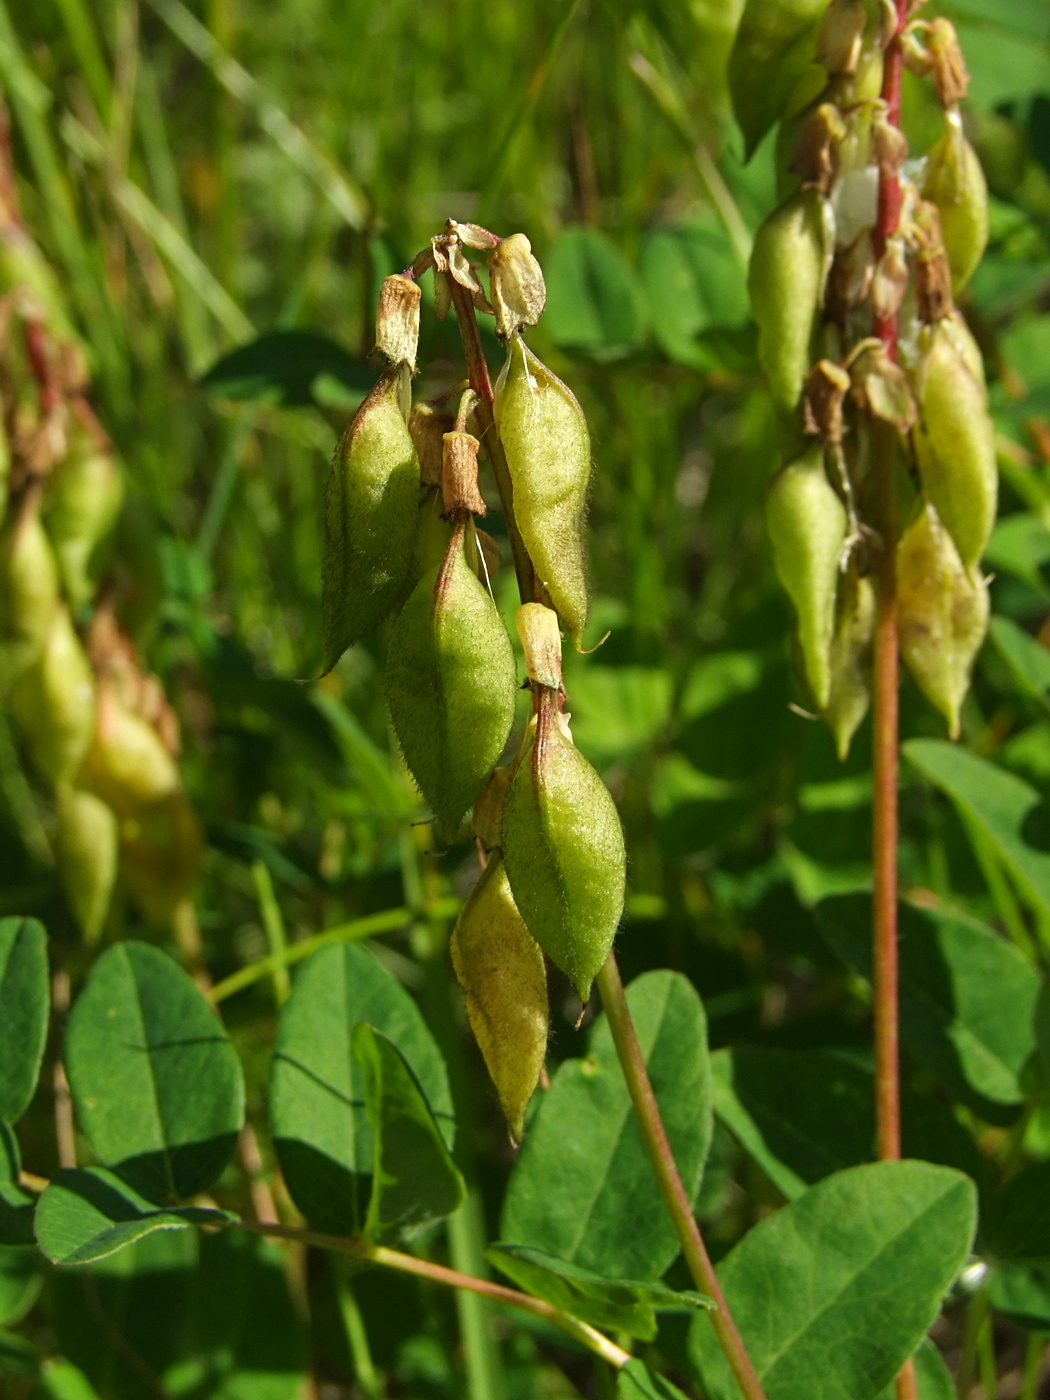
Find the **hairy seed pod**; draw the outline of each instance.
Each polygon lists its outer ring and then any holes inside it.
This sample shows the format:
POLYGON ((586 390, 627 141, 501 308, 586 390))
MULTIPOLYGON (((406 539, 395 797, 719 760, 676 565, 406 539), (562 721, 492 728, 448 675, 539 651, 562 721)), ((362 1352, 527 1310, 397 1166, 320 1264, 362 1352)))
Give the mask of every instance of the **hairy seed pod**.
POLYGON ((954 321, 945 320, 924 329, 920 335, 920 351, 915 386, 919 417, 912 434, 923 489, 953 540, 966 569, 977 565, 995 522, 997 499, 997 470, 994 427, 988 409, 984 382, 975 377, 954 321))
POLYGON ((68 454, 49 478, 44 504, 44 517, 49 537, 56 553, 66 594, 72 608, 77 610, 91 599, 95 585, 92 570, 93 557, 100 543, 114 526, 124 498, 124 484, 121 471, 111 453, 100 445, 85 427, 77 425, 70 436, 68 454))
POLYGON ((40 656, 16 681, 11 696, 12 712, 36 770, 54 786, 71 780, 81 765, 95 728, 95 692, 93 672, 65 606, 59 606, 40 656))
POLYGON ((118 866, 118 823, 115 815, 105 802, 86 790, 63 786, 56 793, 56 853, 59 871, 66 897, 83 935, 88 944, 96 942, 100 935, 108 912, 118 866))
POLYGON ((385 685, 392 721, 408 767, 433 810, 442 836, 452 840, 467 808, 473 803, 502 753, 513 722, 517 681, 513 649, 492 599, 469 564, 465 550, 470 523, 461 520, 455 530, 442 564, 420 580, 396 621, 389 640, 385 685))
POLYGON ((583 1002, 588 1001, 593 980, 610 951, 623 909, 626 871, 623 833, 612 797, 596 772, 564 733, 559 723, 555 691, 544 691, 533 735, 522 755, 505 800, 502 828, 502 850, 512 893, 532 935, 555 964, 569 977, 583 1002))
POLYGON ((500 847, 503 809, 512 774, 512 767, 496 768, 474 802, 472 818, 472 831, 487 852, 500 847))
POLYGON ((0 690, 5 689, 40 656, 60 604, 59 577, 55 558, 36 507, 14 512, 0 535, 0 690))
POLYGON ((876 611, 875 589, 871 577, 861 576, 852 565, 840 581, 835 626, 830 651, 830 684, 829 699, 822 716, 832 732, 840 762, 847 758, 851 741, 870 706, 872 648, 876 611))
POLYGON ((330 670, 344 651, 379 626, 392 611, 410 568, 417 525, 420 478, 419 460, 406 421, 410 379, 406 365, 390 367, 358 410, 337 447, 325 495, 322 576, 322 616, 324 639, 324 671, 330 670))
POLYGON ((78 783, 106 801, 122 819, 136 816, 143 809, 168 797, 179 788, 178 767, 153 725, 124 705, 112 684, 100 681, 97 694, 97 718, 94 736, 79 774, 78 783))
POLYGON ((831 648, 835 619, 835 605, 842 549, 847 534, 848 514, 825 474, 822 447, 815 445, 775 474, 767 496, 766 515, 777 573, 794 606, 805 680, 818 708, 823 710, 829 702, 831 686, 831 648))
POLYGON ((897 550, 897 572, 901 653, 911 673, 930 703, 947 718, 951 738, 958 738, 960 708, 969 687, 972 665, 987 630, 989 605, 987 585, 977 570, 964 568, 949 532, 942 525, 933 506, 928 504, 903 535, 897 550))
POLYGON ((825 271, 826 244, 825 201, 815 189, 800 190, 767 218, 756 234, 749 270, 749 287, 752 315, 758 326, 758 354, 774 400, 783 410, 793 410, 799 401, 810 364, 810 345, 820 304, 825 271))
POLYGON ((185 793, 178 789, 164 799, 144 807, 120 824, 121 870, 136 902, 148 917, 159 922, 168 919, 180 902, 190 894, 198 875, 204 844, 199 820, 185 793))
POLYGON ((582 529, 591 468, 590 439, 582 409, 568 387, 540 362, 517 334, 508 340, 508 356, 496 387, 496 419, 512 482, 514 510, 521 536, 538 577, 572 638, 578 643, 586 623, 588 604, 582 529))
POLYGON ((549 1027, 546 969, 542 952, 532 937, 514 901, 501 857, 493 854, 462 909, 449 943, 454 972, 466 995, 468 1016, 514 1140, 519 1143, 523 1134, 525 1111, 541 1074, 545 1058, 549 1027))
POLYGON ((982 167, 976 153, 963 134, 957 112, 947 117, 947 130, 928 153, 922 194, 935 205, 939 212, 942 238, 951 268, 953 289, 957 294, 966 284, 982 258, 988 239, 988 190, 982 167))

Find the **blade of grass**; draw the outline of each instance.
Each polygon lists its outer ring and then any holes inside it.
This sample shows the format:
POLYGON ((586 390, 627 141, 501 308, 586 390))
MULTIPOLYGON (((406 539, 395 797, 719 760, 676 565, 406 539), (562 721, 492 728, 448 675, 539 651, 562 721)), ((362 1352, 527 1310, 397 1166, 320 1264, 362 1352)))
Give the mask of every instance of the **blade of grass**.
POLYGON ((86 87, 99 113, 104 117, 109 111, 112 89, 110 75, 98 39, 94 23, 83 0, 55 0, 86 87))

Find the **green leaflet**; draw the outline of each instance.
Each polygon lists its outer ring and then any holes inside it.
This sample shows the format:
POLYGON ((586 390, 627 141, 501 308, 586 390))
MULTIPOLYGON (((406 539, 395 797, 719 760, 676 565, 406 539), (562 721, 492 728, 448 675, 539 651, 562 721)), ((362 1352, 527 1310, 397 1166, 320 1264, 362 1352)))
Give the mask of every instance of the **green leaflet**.
POLYGON ((322 617, 324 637, 324 671, 330 670, 345 650, 379 626, 391 612, 410 568, 417 523, 420 476, 418 457, 406 424, 409 377, 407 366, 390 366, 361 406, 337 446, 325 495, 322 573, 322 617))
POLYGON ((625 885, 625 854, 623 834, 613 800, 597 773, 562 732, 552 699, 540 709, 533 739, 521 758, 505 801, 502 829, 504 863, 513 896, 531 934, 552 960, 570 977, 584 1003, 589 999, 591 984, 611 948, 623 908, 625 885))
POLYGON ((0 1120, 15 1123, 28 1108, 35 1089, 45 1046, 49 1016, 50 994, 46 932, 37 920, 13 917, 0 920, 0 1120))
POLYGON ((0 1246, 17 1246, 34 1243, 33 1225, 35 1199, 19 1187, 21 1161, 17 1139, 8 1124, 0 1120, 0 1246))
POLYGON ((389 640, 385 687, 394 728, 411 772, 432 807, 443 835, 453 838, 464 813, 477 796, 502 753, 513 723, 517 681, 512 645, 491 597, 468 563, 466 555, 468 524, 458 526, 441 565, 421 579, 396 621, 389 640))
POLYGON ((745 137, 746 152, 749 158, 766 132, 782 116, 807 69, 816 77, 814 95, 826 76, 814 62, 814 43, 820 17, 827 0, 748 0, 742 15, 728 63, 729 86, 735 114, 745 137))

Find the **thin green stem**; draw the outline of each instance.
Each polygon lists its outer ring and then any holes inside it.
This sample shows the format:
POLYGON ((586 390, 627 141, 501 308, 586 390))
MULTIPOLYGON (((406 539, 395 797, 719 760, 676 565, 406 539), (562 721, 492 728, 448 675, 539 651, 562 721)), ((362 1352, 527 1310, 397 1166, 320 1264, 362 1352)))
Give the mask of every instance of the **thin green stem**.
POLYGON ((287 964, 283 959, 288 947, 285 923, 274 890, 269 870, 261 859, 257 859, 252 863, 251 871, 262 920, 271 956, 281 960, 273 971, 274 994, 278 1007, 282 1006, 290 993, 290 977, 287 964))
MULTIPOLYGON (((500 1360, 492 1329, 492 1303, 483 1295, 459 1289, 456 1295, 457 1314, 464 1348, 469 1400, 499 1400, 502 1390, 500 1383, 500 1360)), ((461 1206, 446 1222, 450 1256, 456 1271, 479 1275, 484 1267, 484 1229, 480 1196, 476 1186, 471 1186, 461 1206)))
POLYGON ((981 1384, 986 1400, 997 1400, 998 1388, 998 1375, 994 1345, 993 1316, 990 1307, 984 1315, 978 1338, 978 1355, 981 1384))
POLYGON ((384 1388, 381 1377, 375 1368, 362 1315, 351 1282, 345 1276, 342 1268, 338 1268, 336 1286, 340 1310, 354 1368, 355 1381, 367 1400, 381 1400, 384 1388))
POLYGON ((642 1135, 665 1205, 673 1221, 687 1266, 698 1287, 715 1300, 716 1308, 709 1314, 714 1330, 746 1400, 764 1400, 763 1389, 728 1306, 693 1213, 692 1206, 679 1175, 639 1043, 614 955, 610 953, 596 981, 642 1135))
POLYGON ((1046 1345, 1045 1336, 1030 1333, 1027 1343, 1024 1368, 1023 1385, 1019 1400, 1037 1400, 1042 1366, 1046 1345))

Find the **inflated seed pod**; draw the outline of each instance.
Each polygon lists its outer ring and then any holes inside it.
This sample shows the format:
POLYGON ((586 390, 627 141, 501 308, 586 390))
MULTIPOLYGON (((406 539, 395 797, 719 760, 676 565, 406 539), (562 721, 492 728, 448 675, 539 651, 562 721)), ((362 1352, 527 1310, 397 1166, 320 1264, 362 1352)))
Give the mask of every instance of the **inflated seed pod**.
POLYGON ((467 808, 473 803, 502 753, 513 722, 517 682, 513 649, 492 599, 467 559, 467 536, 473 522, 459 520, 441 565, 420 580, 395 622, 388 644, 385 687, 394 729, 410 771, 433 810, 442 836, 452 840, 467 808))
POLYGON ((518 334, 509 338, 507 360, 496 384, 495 417, 512 481, 514 511, 521 536, 540 582, 544 586, 568 633, 578 643, 586 623, 588 599, 582 529, 591 470, 590 439, 582 409, 571 391, 532 353, 518 334))
POLYGON ((469 1020, 515 1142, 522 1139, 525 1111, 539 1079, 545 1059, 549 1027, 547 983, 543 954, 528 930, 515 903, 500 855, 493 854, 461 911, 449 943, 455 975, 465 993, 469 1020))
POLYGON ((956 293, 964 287, 980 261, 988 241, 988 190, 980 159, 963 134, 958 113, 948 113, 945 133, 928 153, 923 188, 923 196, 936 205, 940 215, 941 234, 952 272, 952 287, 956 293))
POLYGON ((79 768, 90 743, 95 726, 95 689, 93 672, 70 618, 68 609, 63 605, 57 609, 41 655, 15 682, 11 696, 11 707, 20 735, 38 772, 54 786, 71 781, 79 768))
POLYGON ((504 862, 514 899, 532 936, 551 959, 569 977, 583 1002, 589 999, 592 981, 609 954, 623 909, 625 886, 625 849, 621 825, 611 795, 593 768, 574 746, 559 723, 555 691, 545 691, 533 732, 523 753, 505 799, 501 835, 504 862))
POLYGON ((960 708, 969 687, 972 665, 987 630, 989 603, 987 585, 977 570, 964 568, 948 531, 941 525, 934 508, 928 503, 902 536, 897 553, 900 650, 910 672, 929 701, 946 717, 952 739, 958 737, 960 708))
POLYGON ((158 802, 143 807, 120 823, 120 857, 121 871, 136 902, 148 917, 159 922, 169 918, 181 901, 191 892, 198 874, 204 845, 200 822, 185 793, 180 788, 158 802))
POLYGON ((758 326, 758 354, 775 402, 789 412, 798 404, 811 359, 810 345, 820 305, 827 253, 825 200, 815 189, 800 190, 772 213, 756 233, 748 278, 752 315, 758 326))
POLYGON ((111 684, 99 683, 97 695, 97 717, 94 735, 78 776, 78 785, 90 790, 109 804, 121 819, 134 817, 144 808, 171 796, 179 788, 179 775, 176 763, 153 725, 125 706, 111 684))
POLYGON ((840 581, 836 612, 835 628, 830 651, 830 686, 828 702, 822 715, 832 732, 840 762, 847 758, 851 741, 870 705, 871 662, 876 610, 875 588, 870 576, 861 576, 852 565, 840 581))
POLYGON ((799 458, 785 466, 774 476, 766 499, 766 518, 773 548, 776 571, 795 608, 798 638, 806 683, 818 708, 823 710, 829 702, 831 690, 831 646, 835 623, 835 608, 842 549, 847 534, 848 520, 845 508, 829 482, 824 468, 822 447, 814 444, 799 458))
POLYGON ((472 832, 488 852, 499 847, 501 839, 502 813, 512 774, 512 766, 495 769, 474 802, 472 817, 472 832))
POLYGON ((77 788, 61 787, 56 794, 56 853, 59 871, 66 897, 87 943, 96 942, 105 922, 117 873, 119 843, 117 818, 108 805, 92 793, 77 788))
POLYGON ((55 559, 37 509, 32 507, 14 511, 0 534, 0 690, 5 689, 40 656, 60 603, 59 575, 55 559))
POLYGON ((0 416, 0 521, 6 514, 10 495, 11 456, 10 444, 2 413, 0 416))
POLYGON ((924 328, 919 337, 919 357, 915 380, 915 393, 919 414, 912 436, 923 489, 955 544, 965 568, 977 565, 994 525, 997 502, 997 470, 994 427, 988 409, 984 380, 976 378, 957 324, 951 318, 924 328))
POLYGON ((409 374, 406 365, 390 366, 358 410, 336 449, 325 497, 322 572, 322 617, 324 640, 324 670, 329 671, 346 649, 379 626, 392 610, 411 567, 419 506, 420 466, 406 420, 409 391, 409 374))
POLYGON ((70 435, 68 453, 49 478, 43 509, 48 535, 56 554, 66 594, 74 611, 91 599, 95 584, 92 575, 93 557, 99 545, 114 526, 124 498, 124 484, 121 470, 110 452, 100 445, 86 428, 77 424, 70 435))

